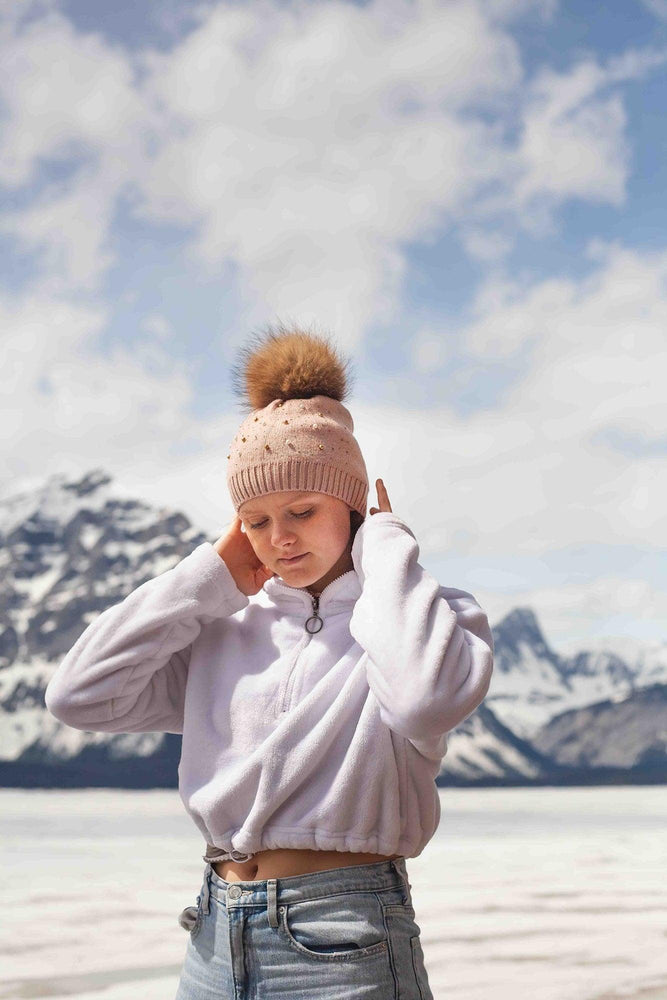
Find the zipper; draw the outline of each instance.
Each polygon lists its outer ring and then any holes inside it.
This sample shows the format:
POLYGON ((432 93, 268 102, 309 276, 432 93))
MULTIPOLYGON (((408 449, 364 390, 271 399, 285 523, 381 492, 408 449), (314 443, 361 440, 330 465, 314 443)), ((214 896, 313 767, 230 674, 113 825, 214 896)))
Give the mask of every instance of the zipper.
POLYGON ((296 674, 296 669, 297 663, 302 651, 308 643, 310 639, 306 639, 293 662, 285 685, 285 689, 280 708, 280 713, 284 713, 288 710, 291 692, 296 674))
POLYGON ((280 581, 276 581, 277 585, 291 591, 298 590, 310 596, 313 609, 312 615, 308 617, 304 625, 305 630, 311 634, 314 634, 320 631, 324 623, 319 613, 319 606, 321 598, 332 584, 345 575, 354 570, 347 570, 329 583, 319 595, 313 595, 305 588, 301 588, 289 587, 280 581), (308 628, 310 622, 314 623, 320 622, 319 627, 308 628))
MULTIPOLYGON (((309 636, 317 633, 322 629, 324 622, 319 613, 320 600, 322 596, 331 585, 351 570, 347 570, 329 583, 319 595, 313 595, 305 588, 292 588, 280 583, 277 585, 284 586, 290 590, 299 590, 310 595, 313 608, 313 613, 306 620, 304 627, 309 636), (319 621, 319 626, 316 626, 319 621)), ((291 692, 296 674, 296 669, 298 661, 302 651, 308 644, 310 640, 306 639, 298 653, 293 663, 287 680, 280 710, 281 714, 288 710, 291 692)))
POLYGON ((311 595, 313 606, 313 614, 305 621, 305 630, 311 634, 314 634, 320 631, 324 623, 319 613, 319 603, 321 595, 311 595), (319 626, 316 625, 319 621, 319 626))

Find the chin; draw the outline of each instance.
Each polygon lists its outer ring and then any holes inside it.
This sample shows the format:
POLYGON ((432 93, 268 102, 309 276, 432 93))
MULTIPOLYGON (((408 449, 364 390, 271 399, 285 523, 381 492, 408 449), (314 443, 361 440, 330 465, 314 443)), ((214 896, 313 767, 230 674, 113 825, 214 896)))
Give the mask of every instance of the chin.
POLYGON ((287 583, 301 588, 310 586, 316 583, 322 576, 322 572, 313 572, 312 568, 308 569, 304 567, 296 566, 292 568, 282 567, 277 570, 281 578, 287 583))

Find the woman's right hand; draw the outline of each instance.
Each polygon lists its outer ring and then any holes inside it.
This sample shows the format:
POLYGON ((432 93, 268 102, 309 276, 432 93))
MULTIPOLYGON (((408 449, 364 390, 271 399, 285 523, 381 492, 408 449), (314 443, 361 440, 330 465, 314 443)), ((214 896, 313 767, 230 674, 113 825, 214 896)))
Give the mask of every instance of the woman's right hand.
POLYGON ((240 517, 236 515, 227 532, 214 543, 214 547, 225 563, 233 577, 237 587, 245 596, 251 596, 259 592, 267 580, 277 575, 259 560, 246 534, 241 529, 242 522, 240 517))

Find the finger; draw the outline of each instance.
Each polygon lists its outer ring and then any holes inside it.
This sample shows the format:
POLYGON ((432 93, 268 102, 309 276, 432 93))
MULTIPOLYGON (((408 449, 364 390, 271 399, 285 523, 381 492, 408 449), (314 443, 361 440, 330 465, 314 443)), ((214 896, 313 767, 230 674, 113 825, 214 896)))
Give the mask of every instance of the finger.
POLYGON ((376 479, 376 485, 380 507, 380 511, 391 512, 391 506, 389 502, 387 491, 382 479, 376 479))

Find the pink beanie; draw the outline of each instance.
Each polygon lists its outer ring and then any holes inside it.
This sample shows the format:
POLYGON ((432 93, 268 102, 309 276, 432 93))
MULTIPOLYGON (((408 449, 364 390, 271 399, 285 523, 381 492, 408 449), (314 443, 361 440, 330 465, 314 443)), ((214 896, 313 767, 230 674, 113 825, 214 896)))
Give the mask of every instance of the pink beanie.
POLYGON ((365 462, 353 433, 354 425, 351 414, 341 401, 348 391, 343 362, 325 339, 298 330, 290 331, 280 327, 277 335, 270 330, 260 347, 244 349, 245 358, 234 368, 233 378, 251 411, 242 423, 230 446, 227 476, 228 487, 236 512, 247 500, 278 491, 322 492, 338 498, 365 517, 369 485, 365 462))

